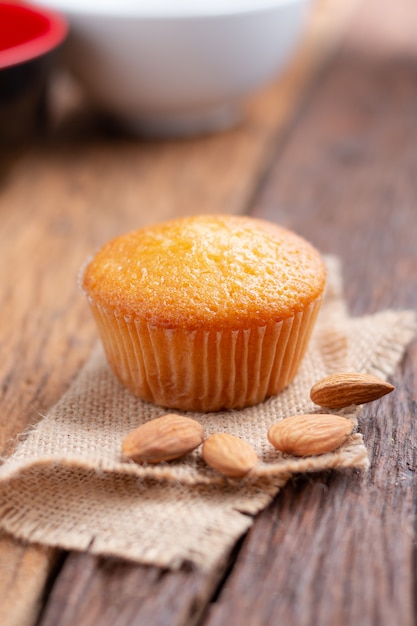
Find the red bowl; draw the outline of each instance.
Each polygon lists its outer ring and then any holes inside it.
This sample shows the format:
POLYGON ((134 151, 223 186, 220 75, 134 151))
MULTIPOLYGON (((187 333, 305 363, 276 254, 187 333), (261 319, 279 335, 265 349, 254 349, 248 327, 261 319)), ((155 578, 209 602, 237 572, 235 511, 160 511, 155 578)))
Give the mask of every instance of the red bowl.
POLYGON ((0 1, 0 142, 24 138, 31 135, 44 111, 45 91, 54 53, 67 37, 68 25, 64 17, 53 11, 28 4, 0 1))
POLYGON ((68 28, 65 20, 61 15, 42 8, 38 8, 30 5, 15 3, 0 2, 0 69, 5 68, 34 59, 48 53, 59 45, 66 36, 68 28))

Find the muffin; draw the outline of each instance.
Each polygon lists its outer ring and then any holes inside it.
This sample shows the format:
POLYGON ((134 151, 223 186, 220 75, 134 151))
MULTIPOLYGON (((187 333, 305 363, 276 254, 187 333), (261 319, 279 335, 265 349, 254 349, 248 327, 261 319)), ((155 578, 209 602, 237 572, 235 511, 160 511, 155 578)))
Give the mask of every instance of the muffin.
POLYGON ((300 367, 322 300, 327 275, 320 254, 305 240, 288 230, 271 223, 253 218, 221 215, 182 218, 144 228, 116 238, 103 247, 85 267, 82 277, 82 288, 88 298, 110 366, 122 384, 142 399, 164 407, 203 412, 241 408, 259 403, 268 397, 277 394, 291 382, 300 367))

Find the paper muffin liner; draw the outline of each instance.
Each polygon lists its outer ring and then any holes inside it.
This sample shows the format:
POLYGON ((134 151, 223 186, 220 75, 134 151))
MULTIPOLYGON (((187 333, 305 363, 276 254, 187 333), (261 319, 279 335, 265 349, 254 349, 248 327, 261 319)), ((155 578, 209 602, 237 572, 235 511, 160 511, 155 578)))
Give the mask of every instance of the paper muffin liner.
POLYGON ((302 311, 296 312, 293 316, 272 324, 248 329, 206 330, 168 329, 149 324, 142 320, 123 317, 90 301, 90 305, 97 325, 109 364, 120 382, 141 399, 167 408, 196 411, 216 411, 222 409, 235 409, 256 404, 279 392, 289 384, 296 374, 306 350, 322 300, 318 298, 302 311))

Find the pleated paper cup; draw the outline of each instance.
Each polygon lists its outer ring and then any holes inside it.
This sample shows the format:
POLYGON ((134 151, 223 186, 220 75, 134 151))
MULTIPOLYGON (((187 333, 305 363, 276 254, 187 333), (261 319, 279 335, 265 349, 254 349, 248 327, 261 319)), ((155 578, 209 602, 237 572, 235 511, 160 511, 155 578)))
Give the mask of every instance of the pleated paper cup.
POLYGON ((158 327, 143 320, 126 317, 113 310, 106 309, 90 300, 90 304, 110 366, 120 382, 141 399, 171 409, 208 412, 224 409, 239 409, 259 403, 268 397, 277 394, 291 382, 297 373, 306 350, 322 300, 321 296, 292 316, 271 324, 248 328, 197 330, 158 327))

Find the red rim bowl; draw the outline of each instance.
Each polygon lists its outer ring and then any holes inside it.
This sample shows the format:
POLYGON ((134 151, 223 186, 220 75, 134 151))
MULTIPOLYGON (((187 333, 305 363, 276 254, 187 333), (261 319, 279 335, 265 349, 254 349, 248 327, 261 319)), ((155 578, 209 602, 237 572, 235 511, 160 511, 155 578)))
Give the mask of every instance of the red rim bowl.
POLYGON ((60 45, 66 37, 68 30, 68 25, 65 18, 51 10, 22 3, 12 2, 0 2, 0 69, 8 68, 37 58, 51 51, 60 45))

